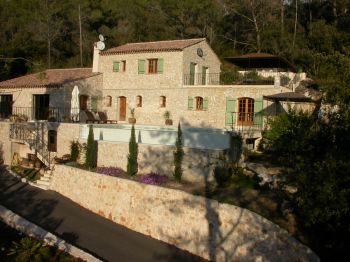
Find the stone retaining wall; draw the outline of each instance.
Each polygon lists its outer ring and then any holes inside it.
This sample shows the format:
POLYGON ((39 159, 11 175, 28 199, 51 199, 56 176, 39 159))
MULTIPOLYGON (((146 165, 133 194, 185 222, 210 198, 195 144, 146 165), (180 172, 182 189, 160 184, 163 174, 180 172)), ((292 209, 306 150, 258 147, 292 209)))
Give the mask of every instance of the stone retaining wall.
POLYGON ((53 173, 51 188, 86 208, 117 223, 144 234, 177 246, 192 253, 214 261, 319 261, 318 257, 309 249, 297 241, 273 223, 250 211, 238 207, 225 204, 220 204, 216 201, 193 195, 177 190, 142 184, 134 181, 102 175, 66 166, 57 165, 53 173))

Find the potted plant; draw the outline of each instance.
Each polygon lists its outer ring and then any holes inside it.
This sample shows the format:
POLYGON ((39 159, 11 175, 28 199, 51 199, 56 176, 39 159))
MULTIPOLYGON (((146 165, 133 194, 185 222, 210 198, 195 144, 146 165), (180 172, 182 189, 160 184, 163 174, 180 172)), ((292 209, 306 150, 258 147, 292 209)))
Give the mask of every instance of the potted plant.
POLYGON ((131 124, 135 124, 136 123, 135 112, 135 108, 131 108, 130 111, 130 115, 132 116, 128 118, 128 122, 131 124))
POLYGON ((170 119, 171 116, 170 111, 165 111, 163 115, 165 119, 165 124, 168 125, 173 125, 173 123, 172 119, 170 119))

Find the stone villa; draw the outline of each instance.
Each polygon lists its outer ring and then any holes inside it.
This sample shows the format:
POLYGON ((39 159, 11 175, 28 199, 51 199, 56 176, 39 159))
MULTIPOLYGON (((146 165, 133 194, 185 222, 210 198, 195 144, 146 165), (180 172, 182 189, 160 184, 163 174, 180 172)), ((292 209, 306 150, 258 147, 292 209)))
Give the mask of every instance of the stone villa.
MULTIPOLYGON (((74 139, 87 139, 87 122, 94 123, 95 137, 99 142, 99 165, 109 165, 114 158, 121 158, 115 164, 125 167, 126 154, 115 157, 108 153, 103 154, 104 148, 119 147, 126 149, 130 128, 127 120, 133 116, 136 120, 139 144, 146 146, 149 153, 152 146, 165 153, 170 158, 176 135, 176 127, 179 122, 184 129, 185 147, 189 150, 226 150, 229 144, 228 131, 232 130, 242 133, 247 143, 256 146, 256 140, 260 138, 265 118, 286 108, 285 103, 313 108, 311 99, 294 91, 299 82, 305 78, 305 74, 299 74, 283 59, 267 54, 255 54, 225 59, 241 68, 240 77, 227 77, 221 71, 221 62, 204 38, 140 43, 131 43, 104 50, 95 45, 94 49, 93 68, 53 69, 0 82, 0 118, 3 120, 0 133, 0 140, 4 143, 5 162, 10 163, 14 151, 23 156, 34 148, 25 144, 26 140, 8 119, 16 122, 25 120, 28 126, 40 122, 43 126, 40 135, 43 140, 40 150, 47 150, 58 155, 69 153, 69 144, 74 139), (79 101, 75 107, 72 103, 72 92, 75 86, 79 91, 79 101), (167 112, 175 126, 166 126, 164 116, 167 112), (114 119, 118 124, 107 124, 114 119), (73 116, 74 111, 79 111, 78 116, 73 116)), ((144 154, 144 158, 151 156, 144 154)))

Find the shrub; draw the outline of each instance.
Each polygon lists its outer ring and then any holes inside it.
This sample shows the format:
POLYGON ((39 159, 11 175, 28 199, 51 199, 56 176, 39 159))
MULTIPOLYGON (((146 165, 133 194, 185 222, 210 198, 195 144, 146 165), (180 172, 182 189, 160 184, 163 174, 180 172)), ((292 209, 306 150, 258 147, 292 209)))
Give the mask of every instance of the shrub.
POLYGON ((13 245, 8 254, 9 256, 13 256, 15 257, 14 261, 18 262, 29 261, 49 261, 49 260, 51 256, 49 247, 44 246, 42 242, 33 238, 29 237, 26 237, 21 239, 20 243, 14 242, 13 241, 13 245))
POLYGON ((137 160, 138 154, 138 145, 136 141, 135 130, 134 125, 132 125, 131 131, 131 135, 129 143, 129 151, 127 167, 127 173, 129 176, 133 176, 137 174, 138 170, 138 164, 137 160))
POLYGON ((126 172, 120 168, 116 167, 98 167, 97 169, 96 167, 96 172, 102 174, 110 176, 118 177, 126 172))
POLYGON ((214 169, 214 177, 218 187, 224 187, 230 180, 232 176, 233 171, 231 167, 224 167, 216 166, 214 169))
POLYGON ((97 144, 95 140, 94 141, 94 137, 93 128, 91 124, 89 127, 89 131, 86 148, 86 154, 85 165, 88 169, 92 169, 96 167, 97 163, 97 144))
POLYGON ((182 162, 184 154, 183 148, 182 133, 181 126, 179 122, 178 127, 178 132, 176 141, 175 145, 174 158, 174 177, 177 182, 181 181, 182 173, 182 162))
POLYGON ((168 180, 168 177, 164 175, 162 175, 155 173, 151 172, 151 173, 144 175, 141 177, 140 177, 139 181, 142 183, 153 185, 161 185, 165 184, 168 180))
POLYGON ((74 140, 71 142, 70 149, 70 161, 77 161, 78 157, 79 158, 81 146, 79 142, 74 140))

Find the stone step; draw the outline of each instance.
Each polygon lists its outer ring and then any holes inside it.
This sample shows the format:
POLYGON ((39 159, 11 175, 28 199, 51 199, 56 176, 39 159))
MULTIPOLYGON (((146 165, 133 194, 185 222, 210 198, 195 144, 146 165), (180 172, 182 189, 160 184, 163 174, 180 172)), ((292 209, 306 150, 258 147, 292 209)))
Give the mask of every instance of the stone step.
POLYGON ((51 178, 51 173, 46 173, 41 177, 50 178, 51 178))
POLYGON ((35 184, 35 183, 32 185, 43 190, 48 190, 49 188, 49 186, 47 185, 43 185, 35 184))
POLYGON ((44 176, 40 178, 40 181, 50 181, 50 177, 44 177, 44 176))

